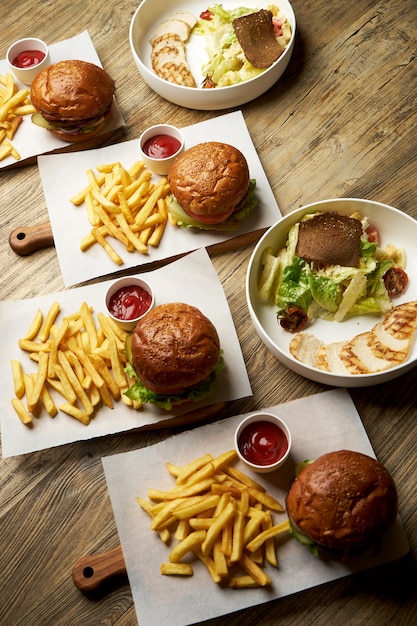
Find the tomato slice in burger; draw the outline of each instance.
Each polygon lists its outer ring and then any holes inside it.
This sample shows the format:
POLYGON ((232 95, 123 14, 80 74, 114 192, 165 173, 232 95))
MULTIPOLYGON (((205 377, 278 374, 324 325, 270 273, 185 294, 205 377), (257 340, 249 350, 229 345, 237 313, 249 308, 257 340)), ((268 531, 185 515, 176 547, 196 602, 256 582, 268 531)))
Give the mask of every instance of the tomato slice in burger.
POLYGON ((203 215, 194 213, 190 211, 187 211, 187 214, 194 219, 204 224, 214 224, 221 223, 225 221, 234 213, 234 208, 226 213, 217 214, 209 215, 203 215))

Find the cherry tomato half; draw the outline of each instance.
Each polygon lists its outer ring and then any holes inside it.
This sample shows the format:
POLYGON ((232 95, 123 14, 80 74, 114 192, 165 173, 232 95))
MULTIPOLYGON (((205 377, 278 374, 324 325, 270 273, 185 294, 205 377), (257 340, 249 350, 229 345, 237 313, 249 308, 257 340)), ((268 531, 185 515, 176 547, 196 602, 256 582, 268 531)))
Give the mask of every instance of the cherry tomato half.
POLYGON ((293 333, 302 331, 306 327, 308 323, 308 318, 307 313, 300 308, 296 306, 289 306, 282 312, 278 315, 278 319, 281 326, 285 331, 293 333))
POLYGON ((402 268, 398 267, 393 267, 386 271, 383 277, 384 284, 390 298, 397 297, 401 295, 404 291, 408 283, 408 275, 402 268))
POLYGON ((379 243, 379 233, 377 228, 373 226, 369 226, 366 230, 367 238, 368 236, 368 241, 372 243, 379 243))

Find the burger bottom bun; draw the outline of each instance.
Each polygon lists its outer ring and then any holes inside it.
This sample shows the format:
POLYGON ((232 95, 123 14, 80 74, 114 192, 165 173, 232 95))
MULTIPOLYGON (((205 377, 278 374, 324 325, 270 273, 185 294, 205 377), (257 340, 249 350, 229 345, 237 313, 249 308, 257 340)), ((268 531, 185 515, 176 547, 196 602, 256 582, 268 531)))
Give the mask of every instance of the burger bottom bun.
POLYGON ((321 456, 303 469, 290 488, 286 500, 287 513, 295 527, 325 549, 332 551, 360 551, 374 543, 382 533, 395 523, 398 510, 398 498, 394 483, 387 469, 375 459, 357 452, 342 450, 321 456))
POLYGON ((51 134, 58 139, 67 143, 79 143, 87 141, 95 137, 100 134, 100 133, 107 123, 111 115, 113 110, 113 106, 111 106, 104 115, 102 121, 95 126, 93 130, 87 132, 71 133, 66 132, 52 129, 47 129, 51 134))
POLYGON ((210 320, 195 307, 182 303, 170 303, 157 306, 139 321, 132 336, 131 346, 133 366, 140 381, 150 390, 162 394, 180 394, 208 378, 217 365, 220 353, 220 343, 216 329, 210 320))

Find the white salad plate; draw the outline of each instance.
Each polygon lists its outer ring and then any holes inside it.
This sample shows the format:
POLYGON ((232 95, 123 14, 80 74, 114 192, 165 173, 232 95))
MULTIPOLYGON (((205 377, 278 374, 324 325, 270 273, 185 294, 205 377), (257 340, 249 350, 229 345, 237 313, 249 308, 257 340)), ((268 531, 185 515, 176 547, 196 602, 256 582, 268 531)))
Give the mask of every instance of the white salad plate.
MULTIPOLYGON (((288 64, 293 51, 296 28, 296 19, 291 4, 286 0, 278 0, 274 4, 280 8, 290 23, 292 30, 292 36, 286 49, 276 62, 256 77, 244 82, 231 86, 207 89, 188 87, 171 83, 157 76, 152 68, 150 38, 160 23, 174 15, 179 10, 190 11, 198 19, 201 13, 209 8, 210 4, 188 0, 144 0, 137 9, 130 24, 129 40, 134 61, 142 77, 155 92, 172 103, 188 108, 200 110, 220 110, 239 106, 256 98, 271 88, 282 75, 288 64)), ((194 76, 197 85, 201 85, 204 79, 201 69, 207 58, 203 36, 192 33, 186 44, 186 57, 191 72, 194 76)), ((242 6, 255 9, 266 8, 268 3, 254 0, 227 0, 220 4, 228 10, 242 6)))
MULTIPOLYGON (((250 316, 257 332, 265 345, 278 360, 295 372, 309 379, 326 385, 346 387, 365 387, 389 381, 403 374, 415 366, 417 362, 417 343, 414 341, 407 359, 401 364, 378 373, 351 375, 342 375, 320 370, 295 359, 290 352, 289 345, 294 335, 284 330, 277 320, 277 306, 272 302, 262 302, 258 296, 262 254, 269 246, 276 253, 285 245, 290 228, 306 214, 314 211, 329 212, 350 215, 356 211, 368 217, 370 225, 378 228, 381 248, 391 244, 404 250, 406 257, 406 270, 409 280, 407 288, 402 295, 392 300, 394 305, 417 300, 417 251, 415 243, 417 239, 417 221, 402 211, 381 203, 364 199, 345 198, 325 200, 307 205, 289 214, 270 227, 259 241, 252 254, 248 267, 246 282, 246 295, 250 316)), ((326 343, 345 340, 368 331, 383 318, 372 315, 363 315, 347 319, 342 322, 328 321, 317 319, 304 332, 312 334, 326 343)))

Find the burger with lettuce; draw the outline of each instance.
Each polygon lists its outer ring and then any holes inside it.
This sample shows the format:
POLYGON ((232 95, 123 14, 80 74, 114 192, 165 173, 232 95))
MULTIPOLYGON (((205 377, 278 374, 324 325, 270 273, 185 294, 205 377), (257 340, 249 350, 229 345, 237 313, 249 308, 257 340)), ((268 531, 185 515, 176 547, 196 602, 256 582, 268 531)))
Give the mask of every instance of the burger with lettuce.
POLYGON ((226 143, 209 141, 197 144, 181 154, 170 169, 168 179, 173 196, 169 206, 169 211, 172 221, 180 226, 210 230, 231 231, 236 230, 243 220, 258 203, 254 192, 257 181, 250 178, 249 168, 245 157, 240 150, 226 143))
POLYGON ((286 497, 286 507, 292 532, 301 543, 307 545, 313 553, 346 560, 352 555, 377 544, 383 534, 393 525, 397 518, 398 500, 396 488, 392 478, 388 471, 379 461, 365 454, 349 450, 340 450, 322 455, 313 461, 303 462, 298 468, 297 476, 286 497))
POLYGON ((224 369, 224 365, 218 333, 212 322, 196 307, 179 302, 158 305, 146 314, 138 323, 132 334, 128 336, 126 347, 128 360, 127 373, 135 382, 125 394, 131 399, 153 404, 166 410, 187 402, 201 400, 212 393, 219 372, 224 369))

